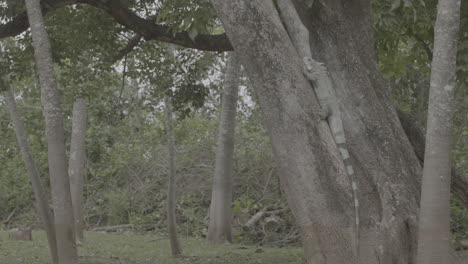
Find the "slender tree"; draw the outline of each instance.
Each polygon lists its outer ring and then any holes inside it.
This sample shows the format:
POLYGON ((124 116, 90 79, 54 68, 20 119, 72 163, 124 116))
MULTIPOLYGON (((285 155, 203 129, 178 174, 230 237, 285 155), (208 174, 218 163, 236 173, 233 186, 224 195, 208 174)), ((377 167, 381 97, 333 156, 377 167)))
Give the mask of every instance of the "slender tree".
POLYGON ((85 228, 84 224, 83 205, 83 190, 84 186, 83 182, 86 174, 86 149, 85 142, 87 126, 87 99, 79 98, 75 100, 73 105, 72 124, 72 131, 69 158, 69 168, 70 186, 73 209, 75 220, 75 231, 77 243, 81 243, 84 237, 83 233, 85 228))
POLYGON ((78 264, 78 259, 74 235, 74 221, 68 173, 68 166, 66 157, 62 111, 61 106, 59 92, 54 73, 50 43, 44 23, 40 4, 40 0, 26 0, 26 7, 33 40, 34 51, 36 63, 41 89, 41 97, 46 126, 46 134, 48 145, 48 163, 53 205, 57 247, 59 264, 78 264))
POLYGON ((439 0, 437 10, 437 16, 434 35, 434 53, 431 70, 431 80, 430 84, 425 153, 423 173, 420 214, 419 218, 418 249, 417 264, 448 263, 451 252, 450 244, 451 234, 449 229, 450 213, 450 205, 451 161, 453 117, 455 101, 457 44, 459 31, 461 0, 439 0))
POLYGON ((173 129, 173 117, 172 104, 170 98, 166 96, 165 100, 166 110, 166 130, 168 142, 169 171, 168 189, 167 198, 167 222, 171 247, 172 255, 175 256, 182 254, 182 249, 177 235, 175 210, 176 206, 176 168, 175 137, 173 129))
POLYGON ((58 263, 57 253, 57 249, 55 233, 53 217, 49 208, 48 199, 41 182, 40 175, 35 164, 31 148, 26 135, 24 125, 21 119, 21 114, 17 108, 13 92, 10 89, 3 93, 5 94, 6 101, 17 139, 28 174, 31 181, 36 201, 37 210, 42 220, 45 229, 52 258, 54 264, 58 263))
POLYGON ((218 138, 218 142, 212 192, 208 233, 207 237, 209 241, 216 243, 221 243, 232 240, 231 226, 232 181, 232 169, 234 146, 235 123, 239 80, 240 64, 238 56, 234 52, 230 52, 228 56, 227 67, 225 75, 224 87, 222 99, 222 106, 218 138))

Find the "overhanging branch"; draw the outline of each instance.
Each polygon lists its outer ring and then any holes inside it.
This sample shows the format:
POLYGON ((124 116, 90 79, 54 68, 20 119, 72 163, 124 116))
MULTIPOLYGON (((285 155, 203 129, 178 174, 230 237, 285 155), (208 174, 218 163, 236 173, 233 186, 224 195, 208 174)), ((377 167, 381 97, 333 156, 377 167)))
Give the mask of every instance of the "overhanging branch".
MULTIPOLYGON (((29 28, 29 22, 27 17, 26 10, 21 13, 12 19, 13 20, 5 24, 0 24, 0 38, 12 37, 21 34, 29 28)), ((43 14, 44 15, 54 10, 64 6, 74 4, 77 0, 48 0, 46 1, 41 1, 41 6, 43 14)))
MULTIPOLYGON (((228 51, 233 49, 226 35, 227 34, 212 35, 200 34, 192 41, 188 32, 181 32, 173 34, 168 26, 157 24, 138 16, 121 4, 119 0, 50 0, 46 1, 42 1, 42 9, 44 15, 58 8, 69 5, 76 4, 87 4, 103 10, 110 15, 120 24, 140 35, 147 40, 156 40, 170 43, 189 48, 208 51, 228 51)), ((18 15, 10 22, 0 25, 0 38, 10 37, 18 35, 30 28, 25 11, 18 15)))

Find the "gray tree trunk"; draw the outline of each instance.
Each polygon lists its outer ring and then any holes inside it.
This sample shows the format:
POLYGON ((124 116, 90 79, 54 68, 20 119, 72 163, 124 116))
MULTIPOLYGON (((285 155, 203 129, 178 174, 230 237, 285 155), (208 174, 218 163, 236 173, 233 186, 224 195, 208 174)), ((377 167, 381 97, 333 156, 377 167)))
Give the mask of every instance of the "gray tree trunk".
POLYGON ((451 255, 451 234, 449 229, 450 215, 450 204, 451 162, 453 117, 455 101, 457 44, 459 31, 461 0, 439 0, 437 16, 435 27, 434 53, 431 71, 426 139, 426 147, 425 151, 419 223, 418 252, 417 263, 421 264, 436 263, 448 263, 451 255))
POLYGON ((36 207, 39 214, 44 225, 44 228, 47 236, 49 248, 51 252, 52 259, 54 264, 58 263, 56 239, 53 217, 49 208, 48 199, 41 182, 39 173, 34 161, 31 148, 26 135, 24 125, 21 119, 21 115, 17 108, 13 93, 9 89, 5 93, 7 107, 8 107, 20 150, 30 178, 32 185, 36 201, 36 207))
POLYGON ((45 118, 46 134, 48 145, 48 158, 49 172, 54 212, 54 217, 59 264, 78 264, 78 258, 74 235, 74 221, 68 173, 68 166, 66 157, 62 111, 60 103, 59 93, 54 74, 50 42, 45 28, 39 0, 26 0, 26 7, 32 35, 36 62, 41 88, 41 96, 43 108, 43 114, 45 118))
MULTIPOLYGON (((417 115, 415 118, 408 113, 398 109, 398 115, 405 133, 410 141, 417 156, 421 164, 425 163, 424 162, 425 144, 425 136, 423 130, 419 125, 417 115)), ((466 210, 468 208, 468 178, 463 175, 462 171, 452 167, 451 172, 451 193, 461 201, 466 210)))
POLYGON ((166 109, 166 130, 168 142, 169 172, 168 188, 167 199, 167 222, 172 255, 175 256, 182 254, 182 249, 179 242, 177 234, 176 217, 175 213, 176 203, 176 168, 175 137, 173 129, 173 115, 172 106, 170 98, 166 97, 165 99, 166 109))
POLYGON ((71 195, 75 220, 75 229, 76 239, 78 243, 82 242, 84 237, 83 235, 85 227, 84 223, 83 202, 83 190, 84 186, 83 182, 86 174, 86 144, 85 144, 87 125, 87 99, 79 98, 75 100, 73 107, 72 122, 72 130, 69 163, 69 171, 71 195))
POLYGON ((232 242, 231 225, 232 183, 232 169, 234 146, 234 141, 236 114, 239 80, 240 64, 238 56, 234 52, 230 52, 228 58, 223 90, 221 115, 219 128, 218 143, 213 183, 208 232, 207 238, 210 242, 217 243, 223 243, 227 241, 232 242))
POLYGON ((402 128, 390 98, 390 90, 385 85, 377 66, 373 46, 373 31, 370 16, 370 0, 350 1, 328 0, 325 7, 316 2, 312 9, 307 9, 303 1, 294 1, 304 24, 310 33, 310 46, 313 57, 327 66, 338 97, 350 153, 356 173, 360 192, 361 212, 361 249, 359 262, 354 259, 352 247, 354 215, 352 194, 346 174, 342 167, 341 158, 326 124, 320 121, 318 104, 312 89, 302 73, 302 62, 281 22, 272 2, 260 0, 239 0, 231 1, 213 0, 214 5, 234 48, 238 53, 257 94, 269 132, 282 183, 290 205, 300 228, 307 262, 317 264, 331 263, 390 264, 406 264, 414 260, 416 236, 416 213, 418 209, 421 166, 402 128))

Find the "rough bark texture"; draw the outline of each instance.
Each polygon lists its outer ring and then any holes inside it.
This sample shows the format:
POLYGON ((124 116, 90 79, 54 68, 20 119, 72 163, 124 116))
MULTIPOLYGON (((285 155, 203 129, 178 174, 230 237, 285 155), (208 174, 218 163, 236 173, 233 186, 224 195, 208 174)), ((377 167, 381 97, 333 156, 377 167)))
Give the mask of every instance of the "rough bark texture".
POLYGON ((220 121, 216 159, 211 202, 208 232, 208 240, 214 243, 223 243, 227 241, 232 242, 231 224, 232 184, 232 169, 234 146, 234 138, 238 92, 240 65, 239 58, 234 52, 230 52, 228 59, 225 76, 221 115, 220 121))
POLYGON ((79 98, 75 100, 73 107, 72 122, 72 131, 69 158, 69 168, 70 186, 73 209, 75 221, 75 233, 77 242, 82 242, 84 237, 83 235, 85 227, 83 208, 83 193, 84 183, 83 183, 86 173, 86 144, 85 144, 87 125, 87 99, 79 98))
POLYGON ((435 27, 434 53, 431 70, 431 79, 430 86, 425 151, 419 223, 418 252, 417 263, 424 264, 447 263, 451 254, 451 234, 449 229, 450 219, 450 193, 452 137, 453 117, 455 101, 454 97, 456 84, 456 63, 457 47, 460 19, 460 10, 461 0, 439 0, 437 16, 435 27))
POLYGON ((9 90, 5 92, 7 108, 8 107, 20 150, 21 150, 22 156, 28 172, 29 177, 31 181, 36 202, 36 207, 43 223, 45 232, 47 236, 49 248, 51 252, 52 260, 54 264, 58 263, 56 239, 53 217, 49 208, 48 199, 41 182, 40 175, 34 161, 31 148, 26 135, 24 125, 21 119, 21 115, 17 108, 14 96, 12 92, 9 90))
POLYGON ((318 107, 313 91, 302 75, 302 64, 278 17, 271 1, 251 0, 221 1, 214 0, 215 6, 231 41, 256 89, 270 134, 283 185, 290 205, 300 227, 307 261, 314 264, 319 263, 406 264, 414 260, 416 235, 414 230, 418 205, 421 168, 410 143, 404 133, 386 87, 376 65, 370 17, 370 4, 368 0, 352 1, 329 0, 325 8, 316 3, 312 9, 307 9, 302 1, 298 1, 297 9, 310 33, 312 56, 327 66, 338 96, 346 135, 358 180, 361 205, 361 249, 359 262, 353 259, 352 249, 353 205, 351 192, 346 175, 339 165, 340 158, 326 124, 319 123, 318 107))
POLYGON ((278 11, 280 12, 280 16, 291 40, 300 58, 313 58, 311 53, 309 39, 310 37, 309 32, 300 19, 294 5, 293 5, 291 0, 282 0, 278 2, 278 11))
POLYGON ((43 114, 45 118, 46 134, 48 145, 48 158, 49 172, 53 206, 58 256, 58 264, 78 264, 78 259, 74 236, 74 219, 71 198, 65 147, 63 119, 59 95, 53 69, 52 57, 49 38, 45 28, 41 11, 39 0, 26 0, 26 6, 32 34, 35 57, 41 89, 41 97, 43 108, 43 114))
POLYGON ((173 114, 171 101, 167 96, 165 100, 166 108, 166 119, 167 124, 166 127, 168 142, 169 171, 168 187, 167 202, 167 222, 172 255, 175 256, 182 254, 182 249, 179 242, 177 234, 176 225, 175 206, 176 208, 176 176, 175 137, 173 129, 173 114))
POLYGON ((341 116, 341 112, 337 96, 326 67, 312 58, 309 40, 309 33, 303 24, 291 0, 283 0, 278 2, 278 6, 283 22, 294 45, 299 55, 304 60, 304 74, 311 83, 320 106, 321 115, 324 121, 328 123, 330 130, 343 161, 343 168, 345 168, 352 189, 353 197, 355 224, 353 244, 355 259, 359 259, 359 251, 360 246, 359 241, 359 221, 360 223, 359 210, 358 191, 353 168, 352 161, 350 157, 345 135, 341 116))

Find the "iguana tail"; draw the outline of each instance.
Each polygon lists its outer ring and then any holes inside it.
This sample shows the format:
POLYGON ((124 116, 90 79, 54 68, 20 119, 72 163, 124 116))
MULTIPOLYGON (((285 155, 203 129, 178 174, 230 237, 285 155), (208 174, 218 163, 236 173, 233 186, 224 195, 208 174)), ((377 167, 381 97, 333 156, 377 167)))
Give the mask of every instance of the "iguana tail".
POLYGON ((355 253, 357 257, 359 253, 360 228, 359 205, 358 196, 358 192, 356 179, 350 157, 346 141, 344 135, 335 135, 335 140, 338 148, 341 154, 349 179, 351 183, 353 199, 354 199, 355 221, 355 229, 356 235, 355 244, 356 242, 355 249, 355 253))

